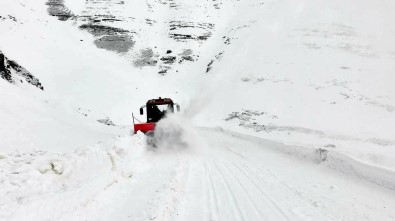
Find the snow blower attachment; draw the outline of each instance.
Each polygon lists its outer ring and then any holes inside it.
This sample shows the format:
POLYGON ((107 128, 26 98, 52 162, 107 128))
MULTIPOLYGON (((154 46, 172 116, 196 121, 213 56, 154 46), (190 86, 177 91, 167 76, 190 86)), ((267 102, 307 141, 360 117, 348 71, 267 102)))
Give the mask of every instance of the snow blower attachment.
POLYGON ((163 98, 159 97, 159 99, 152 99, 148 101, 147 101, 146 105, 142 106, 140 109, 140 115, 144 115, 144 109, 146 109, 147 122, 143 123, 139 121, 133 116, 134 132, 136 135, 137 131, 140 131, 144 133, 149 136, 149 135, 153 135, 153 133, 155 129, 155 124, 169 113, 174 113, 174 106, 176 106, 178 112, 180 111, 180 107, 179 105, 174 103, 170 98, 163 98), (136 124, 134 120, 137 120, 139 123, 136 124))

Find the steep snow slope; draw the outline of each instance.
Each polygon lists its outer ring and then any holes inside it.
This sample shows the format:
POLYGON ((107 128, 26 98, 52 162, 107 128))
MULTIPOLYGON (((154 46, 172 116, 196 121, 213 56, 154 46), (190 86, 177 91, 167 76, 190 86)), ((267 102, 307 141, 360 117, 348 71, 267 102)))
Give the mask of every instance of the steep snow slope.
POLYGON ((1 18, 0 27, 1 48, 5 56, 6 65, 10 65, 10 60, 25 68, 21 70, 10 67, 14 85, 2 79, 0 83, 1 105, 0 111, 1 121, 0 131, 1 137, 0 152, 7 152, 35 150, 69 151, 84 147, 102 140, 108 139, 118 134, 122 130, 118 128, 105 126, 97 122, 98 119, 105 119, 106 115, 92 113, 88 108, 84 108, 77 104, 66 103, 65 100, 69 100, 73 97, 65 98, 66 94, 60 95, 55 91, 65 86, 69 92, 72 86, 60 84, 62 76, 56 75, 61 63, 51 62, 62 58, 54 57, 59 47, 53 47, 54 39, 47 36, 55 33, 59 29, 51 30, 48 24, 45 7, 33 2, 26 1, 12 2, 2 1, 0 7, 1 18), (38 87, 46 87, 43 91, 28 84, 20 83, 20 80, 25 81, 29 80, 27 73, 32 74, 30 78, 36 81, 36 76, 41 82, 31 82, 38 87), (60 78, 58 83, 51 82, 51 77, 60 78))
MULTIPOLYGON (((386 10, 395 6, 391 1, 384 1, 380 3, 367 1, 350 2, 336 1, 273 1, 260 8, 260 15, 253 16, 254 22, 237 34, 230 27, 227 36, 234 39, 223 53, 220 60, 213 63, 211 74, 219 79, 210 92, 210 105, 204 108, 197 121, 212 126, 220 125, 241 131, 284 142, 325 149, 329 151, 338 151, 372 164, 394 169, 395 126, 395 92, 392 86, 394 79, 393 71, 395 67, 394 46, 391 42, 395 32, 393 15, 386 10)), ((241 10, 235 20, 252 17, 241 10)))
POLYGON ((1 136, 0 153, 12 152, 38 150, 64 151, 68 152, 113 137, 122 131, 121 129, 104 125, 91 118, 87 119, 76 110, 55 101, 43 99, 40 91, 32 87, 20 87, 16 88, 4 81, 0 81, 0 90, 1 94, 0 105, 1 106, 0 113, 1 123, 0 132, 1 136))

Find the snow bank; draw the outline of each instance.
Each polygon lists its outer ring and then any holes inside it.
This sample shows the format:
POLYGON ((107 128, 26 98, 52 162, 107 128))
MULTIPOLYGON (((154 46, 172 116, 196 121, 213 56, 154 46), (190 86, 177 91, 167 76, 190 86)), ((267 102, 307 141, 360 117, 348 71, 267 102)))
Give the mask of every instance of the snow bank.
POLYGON ((138 161, 146 152, 143 134, 138 134, 132 137, 128 136, 120 137, 113 141, 98 144, 69 153, 58 153, 47 151, 15 152, 0 154, 0 165, 2 169, 0 175, 0 195, 4 197, 0 198, 0 220, 31 220, 56 219, 61 214, 67 214, 75 219, 84 219, 78 213, 74 214, 76 207, 85 205, 97 195, 104 191, 112 185, 125 179, 129 179, 145 167, 138 161))
POLYGON ((328 148, 311 148, 304 146, 287 145, 283 143, 273 141, 253 136, 237 133, 233 131, 227 130, 219 127, 210 129, 206 128, 205 130, 211 130, 224 133, 236 137, 250 141, 262 145, 262 148, 267 148, 287 154, 297 158, 310 161, 314 163, 319 164, 346 174, 384 187, 395 191, 395 172, 391 170, 361 161, 339 152, 328 148))
POLYGON ((21 85, 17 87, 1 79, 0 84, 0 92, 1 96, 0 103, 1 108, 0 111, 1 124, 0 129, 0 151, 14 151, 19 150, 23 152, 34 150, 58 151, 67 152, 72 151, 78 148, 83 148, 100 140, 110 139, 120 132, 128 130, 117 127, 103 125, 96 121, 96 116, 86 116, 82 114, 79 110, 45 97, 39 89, 25 85, 21 85))

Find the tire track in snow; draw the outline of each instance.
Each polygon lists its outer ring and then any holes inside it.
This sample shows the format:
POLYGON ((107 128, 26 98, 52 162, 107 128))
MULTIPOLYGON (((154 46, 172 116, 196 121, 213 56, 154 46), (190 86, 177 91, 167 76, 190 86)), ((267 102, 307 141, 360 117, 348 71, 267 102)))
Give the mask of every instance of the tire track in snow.
POLYGON ((156 203, 160 205, 159 206, 154 213, 150 215, 150 219, 159 221, 166 220, 171 220, 175 213, 177 215, 178 204, 186 186, 186 182, 187 178, 190 173, 191 166, 189 161, 185 159, 185 156, 179 155, 177 161, 178 161, 177 165, 172 173, 172 177, 170 181, 167 185, 165 192, 156 203))
MULTIPOLYGON (((327 220, 340 219, 339 217, 329 214, 318 207, 321 207, 316 202, 320 200, 315 200, 300 193, 296 190, 285 183, 274 174, 271 172, 269 173, 258 166, 251 163, 255 160, 253 160, 247 155, 243 152, 240 152, 229 146, 225 146, 226 152, 236 157, 234 165, 240 172, 240 163, 244 162, 243 165, 248 171, 241 174, 247 177, 247 179, 254 180, 256 182, 251 182, 255 187, 264 185, 265 186, 270 185, 267 181, 271 181, 271 184, 276 185, 276 189, 281 189, 278 193, 283 197, 288 198, 288 196, 295 196, 298 200, 291 203, 292 204, 287 203, 284 199, 282 201, 276 200, 271 203, 275 208, 279 208, 287 218, 288 220, 296 215, 300 215, 301 217, 305 217, 305 215, 309 215, 322 216, 322 218, 327 220), (275 205, 282 205, 286 202, 287 208, 294 208, 289 211, 285 211, 285 210, 275 205), (303 211, 299 211, 299 209, 304 208, 298 205, 306 205, 303 207, 311 209, 304 209, 303 211), (256 168, 254 170, 250 168, 250 167, 256 168)), ((269 196, 273 195, 272 193, 268 193, 261 188, 260 187, 259 192, 266 192, 266 201, 270 201, 269 196)), ((245 182, 242 183, 246 184, 245 182)))
POLYGON ((268 202, 274 207, 276 211, 278 211, 285 220, 291 220, 282 208, 274 201, 273 200, 258 184, 242 169, 237 165, 234 162, 233 165, 234 166, 251 182, 268 202))
POLYGON ((238 211, 234 214, 237 218, 237 220, 246 220, 245 217, 245 216, 241 210, 241 209, 238 203, 237 204, 237 199, 234 193, 230 187, 230 185, 228 181, 225 177, 222 170, 221 170, 216 161, 214 161, 214 165, 222 181, 225 185, 225 188, 228 194, 228 196, 230 196, 232 204, 235 209, 231 211, 238 211))
POLYGON ((218 204, 219 206, 218 200, 215 193, 216 193, 216 190, 214 186, 213 181, 208 168, 207 163, 204 163, 204 169, 206 184, 207 197, 209 208, 209 220, 218 220, 218 204))
MULTIPOLYGON (((234 163, 232 163, 234 167, 238 169, 257 189, 271 205, 278 211, 280 215, 286 219, 284 220, 290 220, 290 219, 283 209, 275 202, 271 199, 267 193, 261 188, 260 188, 258 184, 252 180, 250 176, 248 176, 246 172, 242 170, 239 166, 234 163)), ((240 153, 229 147, 226 148, 226 149, 228 153, 230 153, 243 161, 248 162, 249 159, 247 157, 240 153)))
MULTIPOLYGON (((262 175, 263 174, 271 174, 267 176, 264 177, 266 178, 271 177, 276 180, 274 181, 278 184, 285 188, 286 192, 295 196, 299 199, 298 201, 298 205, 304 204, 306 207, 310 207, 315 211, 319 210, 319 213, 327 218, 327 220, 341 220, 342 218, 333 215, 326 212, 318 208, 314 199, 304 195, 303 192, 299 191, 293 187, 277 178, 271 171, 264 171, 261 167, 255 166, 254 167, 257 171, 253 171, 248 165, 244 164, 244 166, 250 173, 262 175)), ((255 175, 257 176, 255 176, 257 180, 262 180, 261 176, 255 175)), ((284 190, 283 193, 285 192, 284 190)))
MULTIPOLYGON (((266 217, 265 216, 259 209, 259 207, 256 202, 253 198, 249 191, 248 191, 246 187, 234 173, 234 171, 232 172, 228 167, 223 164, 220 165, 233 177, 233 178, 241 188, 243 191, 245 195, 247 195, 254 209, 254 213, 256 217, 255 218, 254 220, 261 220, 266 217)), ((251 220, 250 217, 249 220, 251 220)))

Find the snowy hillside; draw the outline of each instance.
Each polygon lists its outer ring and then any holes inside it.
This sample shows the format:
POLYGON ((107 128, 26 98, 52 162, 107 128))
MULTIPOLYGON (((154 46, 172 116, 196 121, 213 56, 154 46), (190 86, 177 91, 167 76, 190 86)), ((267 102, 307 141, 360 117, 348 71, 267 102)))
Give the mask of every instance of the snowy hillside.
POLYGON ((200 122, 210 122, 210 126, 220 125, 226 128, 242 127, 237 130, 244 133, 246 128, 250 135, 258 135, 284 142, 342 152, 372 164, 378 164, 391 169, 395 168, 394 160, 395 130, 395 93, 393 89, 394 75, 394 45, 390 42, 395 33, 394 26, 389 24, 393 19, 392 13, 386 13, 386 8, 391 6, 366 1, 358 2, 358 7, 348 7, 341 1, 292 2, 282 1, 267 5, 261 9, 261 14, 250 28, 235 36, 239 38, 225 50, 220 62, 214 63, 213 71, 221 81, 221 87, 215 89, 215 93, 210 97, 212 102, 204 110, 200 122))
POLYGON ((395 203, 395 74, 394 15, 395 3, 389 0, 374 1, 274 0, 224 0, 203 1, 181 0, 0 0, 0 220, 394 220, 395 214, 392 208, 395 203), (158 96, 171 98, 181 105, 182 113, 161 121, 157 126, 165 131, 182 132, 181 141, 166 138, 155 151, 146 147, 144 133, 132 134, 132 117, 147 100, 158 96))

